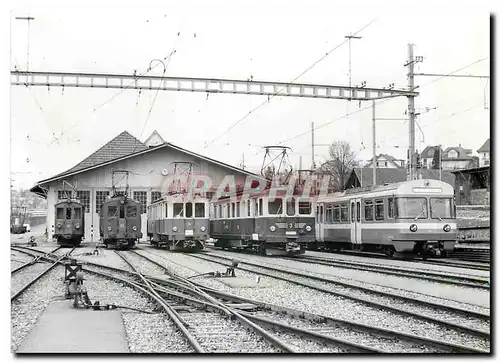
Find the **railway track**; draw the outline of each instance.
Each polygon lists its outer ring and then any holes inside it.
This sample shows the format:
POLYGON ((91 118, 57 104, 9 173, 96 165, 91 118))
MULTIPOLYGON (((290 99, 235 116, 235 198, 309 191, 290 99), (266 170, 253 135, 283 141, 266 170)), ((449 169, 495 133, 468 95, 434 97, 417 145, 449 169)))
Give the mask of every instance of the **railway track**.
MULTIPOLYGON (((24 247, 20 250, 18 246, 17 248, 12 248, 20 252, 24 249, 28 249, 30 251, 25 251, 25 253, 30 253, 34 258, 34 262, 27 266, 21 270, 25 271, 29 265, 33 272, 34 277, 31 276, 31 272, 28 276, 28 280, 20 289, 14 292, 11 296, 11 303, 17 299, 27 290, 34 284, 47 274, 53 269, 63 260, 67 258, 73 252, 75 248, 73 248, 69 251, 61 255, 55 255, 53 254, 61 248, 59 247, 49 253, 45 253, 42 251, 24 247), (36 263, 42 259, 51 261, 50 266, 46 268, 43 266, 36 263), (52 261, 49 256, 55 256, 52 261)), ((20 274, 16 272, 15 276, 19 276, 20 274)), ((18 272, 20 271, 18 268, 18 272)))
POLYGON ((328 251, 329 254, 338 255, 342 255, 364 257, 387 260, 391 261, 392 260, 405 261, 416 262, 424 264, 437 265, 452 267, 472 269, 480 270, 489 271, 490 269, 489 263, 485 263, 481 261, 466 261, 460 262, 456 260, 452 260, 448 258, 442 258, 438 259, 434 258, 429 258, 425 260, 418 258, 402 258, 388 257, 384 255, 369 252, 347 251, 328 251), (478 263, 470 263, 472 262, 480 262, 478 263))
MULTIPOLYGON (((177 318, 180 331, 184 330, 191 337, 193 350, 201 352, 243 351, 238 342, 247 342, 248 332, 241 329, 244 325, 251 333, 256 334, 254 325, 275 338, 274 343, 267 340, 266 346, 275 351, 311 352, 311 342, 321 344, 323 352, 375 352, 379 353, 403 351, 408 352, 447 352, 488 353, 487 350, 440 341, 332 318, 264 303, 212 290, 195 283, 171 274, 163 278, 141 274, 139 269, 124 270, 94 263, 84 262, 84 271, 120 281, 147 295, 166 311, 177 318), (216 329, 207 333, 209 326, 214 326, 224 315, 233 317, 239 324, 234 325, 234 320, 226 320, 217 327, 224 333, 218 333, 216 329), (212 322, 205 328, 195 329, 203 320, 212 322), (379 343, 385 339, 390 349, 379 349, 379 343), (112 275, 104 273, 104 269, 112 271, 112 275), (218 343, 225 338, 227 345, 218 343), (343 337, 338 337, 339 332, 343 332, 343 337), (242 323, 245 318, 248 325, 242 323)), ((131 250, 123 253, 124 257, 130 260, 135 257, 148 258, 131 250)), ((56 263, 62 263, 63 257, 50 256, 46 258, 56 263)), ((144 266, 143 262, 133 266, 144 266)), ((151 263, 159 264, 150 259, 151 263)), ((252 347, 250 342, 248 350, 252 347)), ((161 264, 161 269, 166 270, 161 264)))
POLYGON ((489 290, 489 286, 488 279, 470 275, 460 274, 439 273, 435 271, 428 270, 411 270, 394 266, 378 265, 353 261, 349 261, 309 256, 300 256, 292 258, 284 258, 288 260, 308 262, 320 265, 374 272, 391 275, 411 278, 460 286, 480 288, 489 290))
MULTIPOLYGON (((433 323, 443 327, 483 339, 489 339, 489 314, 482 311, 464 309, 388 293, 351 284, 312 275, 308 275, 284 269, 260 265, 248 262, 242 262, 245 267, 238 266, 237 269, 278 279, 344 298, 356 301, 375 308, 433 323), (443 310, 450 316, 446 321, 442 319, 443 310), (339 291, 338 287, 344 288, 339 291)), ((231 266, 225 262, 233 260, 230 258, 205 254, 190 256, 198 259, 218 263, 224 266, 231 266)))

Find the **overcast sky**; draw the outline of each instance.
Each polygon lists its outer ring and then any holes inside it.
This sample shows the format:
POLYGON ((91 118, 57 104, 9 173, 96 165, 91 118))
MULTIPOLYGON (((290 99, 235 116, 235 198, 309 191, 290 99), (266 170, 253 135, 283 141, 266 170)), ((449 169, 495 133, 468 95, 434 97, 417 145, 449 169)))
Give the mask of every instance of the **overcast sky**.
MULTIPOLYGON (((490 55, 489 13, 477 7, 460 8, 441 6, 423 7, 412 2, 394 8, 385 3, 361 6, 357 3, 305 1, 287 2, 184 2, 167 2, 160 7, 135 6, 77 7, 18 5, 11 13, 11 68, 26 69, 28 37, 26 21, 15 20, 16 16, 32 16, 29 43, 29 70, 133 74, 134 70, 144 72, 152 59, 165 57, 175 49, 175 53, 168 62, 167 75, 173 76, 261 80, 287 82, 291 81, 331 50, 345 41, 344 36, 355 32, 369 24, 352 43, 352 85, 366 81, 368 87, 384 87, 393 82, 398 89, 407 86, 406 67, 408 43, 415 43, 415 54, 425 58, 416 68, 416 72, 449 73, 469 65, 460 74, 489 75, 490 55), (419 9, 408 12, 409 4, 419 9)), ((14 186, 30 188, 38 181, 70 168, 124 130, 144 141, 156 129, 166 141, 237 166, 245 154, 245 165, 254 170, 259 168, 264 154, 260 146, 277 144, 291 138, 285 145, 292 147, 291 161, 297 165, 301 154, 304 168, 311 165, 311 134, 292 138, 309 130, 312 121, 316 126, 335 121, 315 132, 316 144, 327 144, 337 140, 348 140, 363 160, 371 158, 372 133, 371 108, 346 117, 360 108, 359 102, 304 99, 277 96, 214 142, 209 143, 268 97, 194 93, 160 91, 152 108, 155 91, 126 90, 117 95, 118 90, 33 87, 11 86, 11 158, 14 186)), ((416 77, 420 94, 416 101, 419 124, 423 132, 416 131, 417 150, 422 150, 426 145, 461 146, 476 151, 490 135, 489 87, 485 79, 446 78, 416 77)), ((304 83, 348 85, 348 46, 346 42, 296 81, 304 83)), ((387 153, 405 160, 408 144, 408 123, 403 120, 381 121, 377 122, 377 153, 387 153)), ((398 98, 377 106, 376 113, 379 118, 406 118, 407 98, 398 98)), ((326 161, 328 147, 318 146, 315 151, 317 162, 326 161)), ((150 74, 161 75, 163 68, 159 65, 150 74)))

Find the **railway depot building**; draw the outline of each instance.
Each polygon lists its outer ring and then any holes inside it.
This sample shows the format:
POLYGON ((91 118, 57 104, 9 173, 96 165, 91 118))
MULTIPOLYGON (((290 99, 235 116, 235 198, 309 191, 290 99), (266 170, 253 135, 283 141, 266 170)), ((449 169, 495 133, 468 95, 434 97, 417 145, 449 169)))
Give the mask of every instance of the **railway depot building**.
POLYGON ((85 241, 99 241, 99 211, 102 204, 111 194, 112 188, 112 170, 129 170, 129 197, 141 203, 141 226, 143 233, 143 240, 146 240, 147 217, 146 208, 154 201, 161 197, 162 186, 165 182, 165 178, 172 175, 174 171, 174 162, 188 162, 193 163, 192 170, 193 175, 205 176, 211 179, 213 192, 227 175, 234 176, 235 185, 244 185, 247 176, 260 180, 262 177, 239 168, 214 160, 165 142, 156 131, 143 143, 128 133, 124 131, 91 155, 70 169, 47 179, 38 182, 30 191, 42 197, 47 199, 48 208, 46 221, 48 238, 52 238, 53 228, 55 217, 55 210, 54 206, 58 201, 67 199, 67 193, 71 190, 64 181, 76 187, 76 197, 85 207, 85 241))

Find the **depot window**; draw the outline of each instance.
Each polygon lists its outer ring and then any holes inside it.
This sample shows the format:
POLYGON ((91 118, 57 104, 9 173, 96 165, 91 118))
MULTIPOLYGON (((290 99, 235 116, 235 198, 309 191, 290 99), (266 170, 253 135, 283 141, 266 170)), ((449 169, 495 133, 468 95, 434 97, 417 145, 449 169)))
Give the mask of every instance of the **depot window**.
POLYGON ((205 204, 203 203, 195 203, 195 217, 196 217, 200 218, 205 217, 205 204))
POLYGON ((276 199, 268 201, 268 214, 276 215, 282 213, 282 199, 280 198, 276 198, 276 199))

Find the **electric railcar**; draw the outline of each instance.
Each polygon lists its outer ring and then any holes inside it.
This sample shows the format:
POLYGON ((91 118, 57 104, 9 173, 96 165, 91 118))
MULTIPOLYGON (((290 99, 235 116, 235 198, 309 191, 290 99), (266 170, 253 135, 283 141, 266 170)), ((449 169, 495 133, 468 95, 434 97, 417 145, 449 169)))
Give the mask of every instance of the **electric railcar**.
POLYGON ((269 195, 269 189, 261 194, 250 197, 237 196, 222 198, 211 204, 210 217, 210 236, 217 240, 214 244, 216 247, 254 250, 262 255, 292 255, 303 254, 308 244, 315 242, 315 221, 314 212, 315 204, 313 199, 309 197, 302 198, 294 195, 286 196, 284 192, 277 192, 276 197, 269 195))
POLYGON ((160 247, 168 247, 170 250, 194 252, 202 250, 205 242, 209 235, 209 219, 208 214, 209 204, 209 200, 199 195, 191 197, 185 194, 177 194, 166 196, 152 204, 148 208, 148 215, 147 232, 151 244, 160 247))
POLYGON ((350 190, 318 199, 316 226, 316 237, 319 243, 329 250, 352 249, 356 250, 382 252, 389 256, 397 254, 427 257, 431 255, 442 256, 453 250, 457 236, 456 212, 454 202, 454 191, 452 185, 436 180, 416 180, 380 186, 367 190, 350 190))
POLYGON ((55 221, 53 238, 56 239, 58 244, 64 246, 75 246, 79 245, 84 237, 85 226, 84 225, 84 207, 80 202, 69 199, 55 204, 55 221))
POLYGON ((107 248, 126 249, 133 248, 138 240, 142 237, 141 226, 141 204, 129 198, 125 195, 117 195, 105 201, 100 210, 100 236, 102 241, 107 248))

